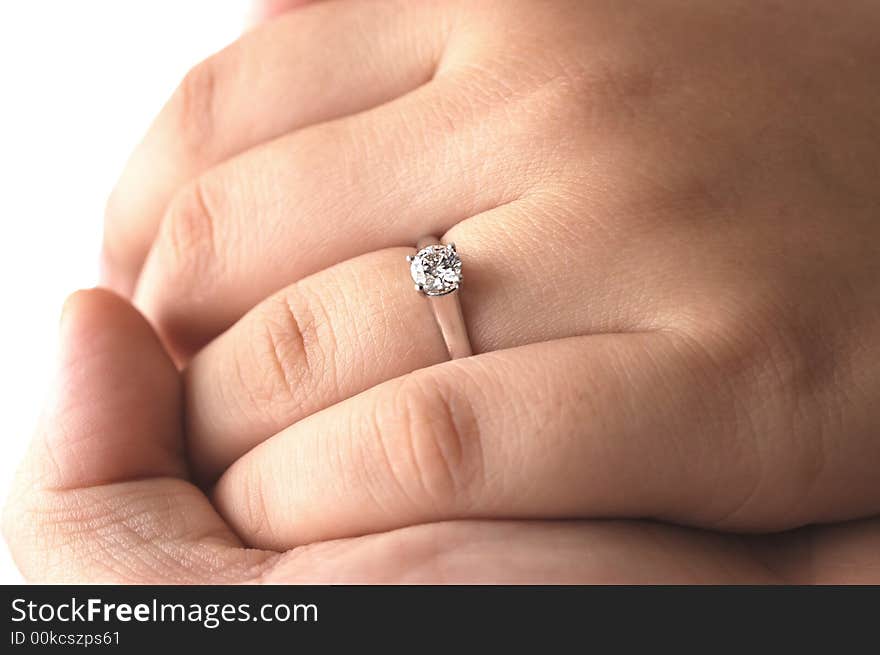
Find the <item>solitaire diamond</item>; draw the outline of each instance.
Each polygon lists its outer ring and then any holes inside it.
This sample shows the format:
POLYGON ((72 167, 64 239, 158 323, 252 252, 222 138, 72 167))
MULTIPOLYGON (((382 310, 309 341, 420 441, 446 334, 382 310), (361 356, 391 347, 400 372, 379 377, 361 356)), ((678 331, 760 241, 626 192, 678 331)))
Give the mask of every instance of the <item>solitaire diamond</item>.
POLYGON ((420 250, 414 257, 408 258, 411 263, 410 270, 412 278, 418 290, 429 296, 441 296, 452 292, 458 289, 462 276, 461 272, 462 263, 453 243, 448 245, 430 245, 420 250))

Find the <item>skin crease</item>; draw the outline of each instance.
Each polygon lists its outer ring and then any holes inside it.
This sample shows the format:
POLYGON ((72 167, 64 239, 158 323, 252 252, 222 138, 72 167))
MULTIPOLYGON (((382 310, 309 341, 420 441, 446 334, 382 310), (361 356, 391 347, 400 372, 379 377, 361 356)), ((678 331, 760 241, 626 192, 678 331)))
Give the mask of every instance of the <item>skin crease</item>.
MULTIPOLYGON (((99 367, 63 393, 37 439, 59 445, 33 455, 22 476, 41 492, 13 500, 6 527, 24 572, 39 579, 132 580, 219 580, 477 581, 476 562, 491 580, 614 582, 871 582, 878 578, 880 422, 873 398, 880 376, 872 358, 880 333, 876 165, 879 109, 875 3, 769 2, 362 2, 347 0, 299 8, 253 32, 188 75, 133 157, 109 203, 106 241, 108 283, 134 299, 182 365, 186 416, 171 402, 141 417, 143 443, 167 446, 135 473, 115 469, 112 441, 97 474, 75 447, 112 438, 113 418, 133 413, 124 402, 76 403, 76 394, 113 399, 108 362, 70 335, 69 357, 99 367), (447 364, 417 294, 397 295, 396 249, 428 231, 457 241, 469 279, 461 295, 477 357, 447 364), (183 420, 191 469, 211 491, 211 502, 182 476, 183 420), (327 58, 296 66, 314 42, 338 44, 327 58), (67 408, 92 408, 96 415, 71 420, 67 408), (366 319, 353 323, 353 297, 366 319)), ((106 305, 92 326, 117 338, 140 333, 146 391, 179 385, 154 336, 125 304, 97 293, 106 305)))

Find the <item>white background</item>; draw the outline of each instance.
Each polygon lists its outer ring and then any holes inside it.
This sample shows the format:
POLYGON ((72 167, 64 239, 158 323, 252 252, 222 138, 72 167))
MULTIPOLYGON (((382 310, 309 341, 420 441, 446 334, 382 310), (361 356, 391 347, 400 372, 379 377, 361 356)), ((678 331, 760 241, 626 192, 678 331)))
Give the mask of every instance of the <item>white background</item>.
MULTIPOLYGON (((29 440, 53 366, 59 310, 66 295, 77 288, 96 285, 104 202, 128 155, 155 114, 189 67, 234 39, 246 23, 248 0, 0 0, 0 269, 0 411, 0 497, 5 500, 12 474, 29 440)), ((4 543, 0 549, 0 583, 21 582, 4 543)))

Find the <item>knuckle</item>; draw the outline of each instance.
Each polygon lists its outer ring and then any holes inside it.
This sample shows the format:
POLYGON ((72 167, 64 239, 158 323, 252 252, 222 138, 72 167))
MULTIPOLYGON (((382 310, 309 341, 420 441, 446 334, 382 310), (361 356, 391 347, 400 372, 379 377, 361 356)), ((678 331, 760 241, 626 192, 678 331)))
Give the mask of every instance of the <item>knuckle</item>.
POLYGON ((251 325, 252 333, 247 352, 241 353, 246 360, 260 362, 254 393, 260 404, 269 407, 272 412, 280 412, 286 420, 301 407, 315 391, 324 388, 327 376, 333 376, 332 353, 335 342, 328 315, 317 295, 307 294, 296 284, 270 299, 254 318, 251 325))
MULTIPOLYGON (((700 346, 703 369, 717 389, 715 407, 729 417, 726 423, 731 441, 739 455, 740 485, 742 492, 723 513, 718 525, 734 527, 791 527, 799 525, 806 505, 802 500, 813 492, 827 470, 828 456, 826 449, 828 422, 823 399, 835 377, 835 356, 824 339, 795 327, 799 323, 790 312, 772 301, 759 302, 753 300, 733 303, 710 320, 705 320, 699 332, 691 335, 700 346)), ((707 309, 702 318, 710 316, 712 310, 707 309)))
POLYGON ((806 410, 811 403, 804 405, 804 401, 814 396, 827 379, 833 378, 836 360, 833 351, 820 335, 800 328, 802 322, 796 315, 797 310, 781 306, 774 298, 767 301, 740 301, 724 320, 712 343, 716 352, 720 354, 720 363, 725 370, 736 373, 749 389, 776 400, 772 409, 777 410, 781 407, 788 409, 792 424, 789 428, 797 430, 814 425, 814 416, 794 414, 799 409, 806 410))
POLYGON ((448 512, 467 507, 481 486, 482 472, 482 460, 479 430, 472 405, 465 394, 450 386, 435 373, 426 371, 403 378, 395 391, 377 408, 376 421, 381 443, 386 452, 397 486, 417 505, 429 504, 434 511, 448 512))
POLYGON ((159 241, 163 263, 167 270, 194 273, 205 268, 215 260, 215 229, 214 220, 206 195, 206 185, 198 179, 178 192, 171 201, 163 221, 159 241))
POLYGON ((170 103, 176 141, 193 161, 211 159, 212 136, 214 131, 217 88, 218 54, 194 66, 183 78, 170 103))
POLYGON ((784 491, 778 495, 779 508, 784 514, 797 517, 802 514, 805 499, 815 491, 829 464, 826 448, 828 425, 823 398, 836 377, 834 352, 819 338, 805 334, 783 318, 781 323, 765 325, 755 337, 750 361, 753 383, 752 396, 757 415, 756 419, 773 438, 773 447, 768 456, 772 465, 771 470, 777 471, 784 491), (767 408, 761 412, 762 398, 767 408))

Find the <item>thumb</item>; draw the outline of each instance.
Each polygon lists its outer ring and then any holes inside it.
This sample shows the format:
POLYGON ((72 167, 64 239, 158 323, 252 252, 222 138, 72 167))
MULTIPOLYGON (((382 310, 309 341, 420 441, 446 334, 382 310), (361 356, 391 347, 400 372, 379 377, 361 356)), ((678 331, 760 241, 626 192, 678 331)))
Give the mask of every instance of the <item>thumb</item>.
POLYGON ((149 325, 127 302, 107 291, 93 290, 74 294, 66 303, 61 326, 61 356, 54 391, 6 507, 3 527, 13 556, 26 578, 39 581, 170 583, 193 582, 240 582, 257 574, 273 554, 244 550, 201 491, 186 481, 182 442, 180 388, 179 375, 149 325))
POLYGON ((181 393, 178 373, 150 326, 130 304, 109 291, 96 289, 74 293, 65 303, 60 326, 60 359, 53 392, 43 416, 30 459, 42 487, 55 490, 85 487, 136 478, 185 475, 181 425, 181 393))

